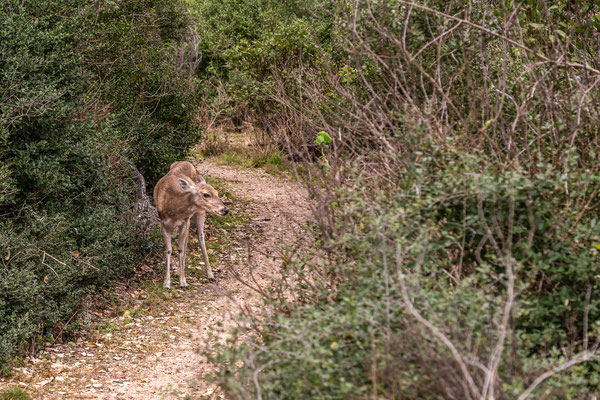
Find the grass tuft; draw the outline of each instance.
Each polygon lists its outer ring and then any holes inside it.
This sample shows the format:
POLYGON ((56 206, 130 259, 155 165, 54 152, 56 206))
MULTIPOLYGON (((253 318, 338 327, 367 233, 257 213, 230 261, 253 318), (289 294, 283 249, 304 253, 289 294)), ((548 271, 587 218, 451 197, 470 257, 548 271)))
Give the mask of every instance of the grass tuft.
POLYGON ((31 399, 30 395, 21 389, 17 386, 15 386, 12 388, 4 391, 0 393, 0 400, 29 400, 31 399))
POLYGON ((245 168, 262 168, 267 172, 275 175, 283 172, 289 169, 289 163, 281 151, 274 147, 269 145, 259 145, 253 138, 246 134, 240 134, 225 132, 211 132, 200 144, 195 151, 193 155, 199 158, 204 158, 221 165, 227 165, 245 168))

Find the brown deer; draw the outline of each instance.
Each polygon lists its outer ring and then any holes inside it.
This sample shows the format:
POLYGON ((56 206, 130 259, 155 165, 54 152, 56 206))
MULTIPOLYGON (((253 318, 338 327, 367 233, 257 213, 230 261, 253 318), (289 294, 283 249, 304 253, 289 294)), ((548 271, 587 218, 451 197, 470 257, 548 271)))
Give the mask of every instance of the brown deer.
POLYGON ((172 229, 179 226, 179 237, 178 246, 180 287, 187 286, 185 275, 185 259, 191 218, 193 218, 198 231, 198 235, 207 268, 208 279, 215 280, 209 262, 204 240, 204 223, 207 212, 222 216, 228 213, 228 209, 219 198, 217 191, 200 176, 194 166, 188 162, 176 162, 171 167, 169 173, 159 180, 154 189, 154 198, 161 224, 161 231, 165 240, 167 260, 164 283, 164 288, 170 288, 170 266, 172 249, 171 242, 172 229))
MULTIPOLYGON (((215 281, 214 275, 210 264, 206 248, 205 241, 204 225, 206 218, 206 210, 198 210, 190 219, 190 229, 196 229, 198 240, 200 244, 207 270, 207 276, 210 281, 215 281)), ((207 183, 205 180, 200 174, 196 168, 192 163, 185 161, 177 161, 171 165, 169 173, 174 174, 180 177, 187 177, 198 185, 207 183)))

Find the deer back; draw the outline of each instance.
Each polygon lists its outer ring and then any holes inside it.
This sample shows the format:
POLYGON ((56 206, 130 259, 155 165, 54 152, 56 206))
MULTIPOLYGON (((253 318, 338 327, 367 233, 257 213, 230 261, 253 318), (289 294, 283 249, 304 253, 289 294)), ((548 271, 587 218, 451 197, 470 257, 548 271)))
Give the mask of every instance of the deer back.
POLYGON ((202 184, 207 182, 204 179, 199 173, 196 168, 193 164, 187 161, 175 161, 171 166, 168 174, 172 174, 180 177, 184 177, 188 178, 195 184, 202 184))

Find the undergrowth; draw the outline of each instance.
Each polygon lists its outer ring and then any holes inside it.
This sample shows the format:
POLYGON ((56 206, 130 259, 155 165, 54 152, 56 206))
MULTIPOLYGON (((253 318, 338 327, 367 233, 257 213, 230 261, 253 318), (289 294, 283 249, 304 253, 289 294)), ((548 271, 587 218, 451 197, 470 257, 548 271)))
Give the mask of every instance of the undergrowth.
POLYGON ((255 137, 250 134, 239 134, 229 133, 221 131, 217 133, 209 133, 200 143, 194 151, 195 156, 199 158, 203 158, 221 165, 227 165, 245 168, 261 168, 271 174, 276 175, 290 170, 290 164, 283 152, 275 146, 258 144, 255 137))

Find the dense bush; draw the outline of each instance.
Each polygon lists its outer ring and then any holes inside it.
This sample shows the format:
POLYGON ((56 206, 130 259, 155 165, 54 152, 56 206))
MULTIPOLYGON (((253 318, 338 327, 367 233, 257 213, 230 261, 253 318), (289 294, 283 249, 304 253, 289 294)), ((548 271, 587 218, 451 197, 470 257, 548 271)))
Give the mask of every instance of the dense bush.
POLYGON ((294 284, 273 289, 265 304, 274 315, 260 325, 260 339, 254 340, 256 321, 248 315, 246 336, 237 350, 223 350, 217 362, 229 366, 237 360, 244 361, 234 375, 224 368, 221 383, 236 398, 294 398, 465 398, 479 394, 487 376, 484 369, 496 364, 495 398, 516 398, 551 365, 563 365, 570 359, 577 366, 551 378, 538 398, 583 398, 600 390, 600 373, 591 353, 598 348, 600 300, 589 294, 598 291, 598 250, 594 247, 600 240, 600 227, 595 219, 579 219, 585 205, 564 207, 570 196, 565 187, 583 196, 592 194, 600 181, 600 176, 572 170, 568 178, 548 166, 536 177, 494 170, 494 165, 480 155, 467 155, 448 146, 414 160, 409 171, 396 181, 399 189, 373 199, 364 197, 365 191, 348 188, 336 193, 341 214, 338 227, 342 234, 328 244, 336 254, 331 262, 316 262, 311 257, 283 267, 274 283, 293 280, 294 284), (335 289, 328 280, 322 281, 323 271, 338 280, 335 289), (475 391, 466 386, 467 375, 474 381, 475 391), (467 364, 468 374, 461 374, 459 363, 467 364), (454 355, 444 340, 453 345, 454 355))
POLYGON ((313 11, 318 11, 311 2, 259 0, 245 1, 235 0, 213 1, 191 1, 199 35, 199 46, 202 50, 202 62, 197 73, 202 79, 205 104, 204 115, 207 119, 225 120, 230 118, 234 123, 249 122, 267 133, 273 140, 275 124, 281 110, 280 104, 274 99, 278 79, 292 80, 304 67, 320 63, 319 54, 316 50, 318 41, 330 43, 330 24, 318 17, 313 11))
POLYGON ((131 177, 132 165, 142 171, 150 184, 154 183, 171 161, 182 156, 188 146, 197 142, 198 130, 195 124, 196 87, 185 68, 175 62, 175 54, 187 39, 189 20, 181 3, 168 1, 131 1, 123 4, 107 1, 92 3, 68 1, 8 1, 0 6, 0 232, 1 275, 0 306, 0 364, 4 364, 25 348, 33 348, 39 339, 52 340, 71 331, 88 296, 128 271, 147 254, 149 244, 141 241, 132 227, 125 222, 136 189, 131 177))
POLYGON ((249 314, 240 332, 240 348, 224 350, 218 359, 223 387, 235 398, 496 398, 584 398, 599 392, 600 376, 596 362, 600 343, 598 267, 600 168, 597 163, 600 95, 596 87, 600 73, 600 40, 594 33, 599 23, 597 5, 589 3, 530 1, 494 4, 435 1, 326 2, 323 10, 333 22, 332 41, 343 48, 317 47, 320 63, 295 72, 295 81, 275 77, 274 95, 284 116, 298 123, 288 127, 287 143, 300 145, 290 150, 305 154, 303 168, 311 178, 307 185, 318 206, 314 216, 320 230, 320 248, 311 256, 285 264, 263 293, 266 313, 258 319, 249 314), (315 164, 315 152, 306 154, 310 145, 319 147, 315 164))

